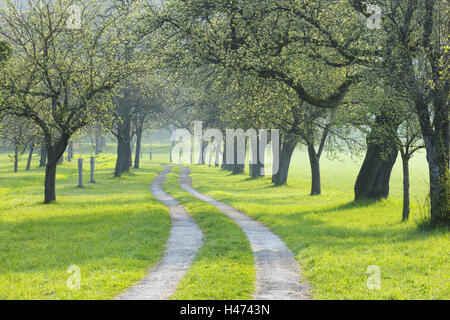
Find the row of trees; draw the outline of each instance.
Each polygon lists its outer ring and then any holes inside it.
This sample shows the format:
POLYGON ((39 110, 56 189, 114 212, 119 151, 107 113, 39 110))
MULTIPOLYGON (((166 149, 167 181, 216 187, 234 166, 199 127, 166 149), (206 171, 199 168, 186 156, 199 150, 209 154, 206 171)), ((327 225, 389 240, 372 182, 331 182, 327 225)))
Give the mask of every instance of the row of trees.
POLYGON ((81 129, 94 122, 105 122, 111 116, 110 107, 115 91, 122 82, 132 76, 136 77, 145 74, 152 65, 151 57, 141 41, 143 37, 136 26, 139 8, 126 1, 80 1, 62 0, 52 1, 28 0, 23 6, 17 6, 15 1, 8 0, 0 12, 0 35, 7 44, 10 54, 2 64, 2 77, 0 84, 2 101, 0 109, 1 114, 7 114, 31 120, 39 127, 44 138, 47 157, 45 177, 45 204, 56 200, 55 187, 56 165, 66 149, 71 137, 81 129), (73 4, 82 9, 82 19, 73 24, 73 4))
MULTIPOLYGON (((448 2, 431 0, 413 1, 380 0, 373 3, 381 7, 383 14, 380 30, 368 28, 367 20, 373 17, 363 1, 313 1, 291 0, 268 1, 172 0, 155 13, 157 20, 152 23, 162 25, 161 36, 166 43, 164 54, 168 64, 213 70, 215 79, 233 92, 234 100, 225 100, 222 117, 240 127, 276 127, 282 130, 279 173, 272 178, 275 184, 286 184, 291 155, 298 142, 305 144, 308 150, 313 178, 311 194, 320 194, 320 156, 330 140, 339 139, 348 143, 356 138, 345 128, 354 127, 367 134, 365 158, 355 184, 355 199, 378 199, 388 197, 391 172, 400 150, 404 168, 405 220, 409 212, 409 196, 408 161, 416 150, 426 147, 430 178, 431 224, 449 223, 449 192, 448 171, 449 163, 448 94, 449 88, 448 65, 448 2), (229 108, 230 101, 237 107, 229 108)), ((224 119, 217 119, 216 125, 219 129, 224 119)))
MULTIPOLYGON (((300 143, 307 147, 312 172, 311 195, 321 194, 320 161, 323 152, 338 154, 346 149, 355 152, 365 149, 365 158, 354 187, 355 199, 376 199, 388 197, 391 171, 400 151, 404 169, 405 220, 409 213, 409 178, 408 161, 419 148, 426 148, 430 177, 431 225, 449 222, 449 194, 448 169, 449 165, 448 90, 448 3, 442 0, 373 0, 383 11, 380 28, 373 28, 372 15, 364 1, 354 0, 267 0, 216 0, 114 1, 27 0, 26 8, 18 9, 12 1, 6 1, 6 8, 0 11, 0 37, 6 44, 1 44, 0 115, 24 118, 37 126, 43 138, 48 158, 46 166, 45 203, 55 200, 55 178, 56 164, 73 136, 82 129, 91 128, 100 132, 111 132, 118 142, 115 176, 119 176, 131 166, 131 139, 137 137, 135 167, 139 167, 140 142, 144 128, 160 124, 193 130, 194 121, 203 121, 204 128, 274 128, 280 129, 280 169, 271 179, 275 185, 286 184, 294 148, 300 143), (75 4, 83 8, 79 28, 73 28, 70 7, 75 4)), ((256 178, 262 174, 263 160, 257 158, 249 173, 256 178)), ((238 173, 243 172, 243 165, 223 163, 223 168, 238 173)), ((226 157, 225 146, 215 154, 226 157)), ((201 151, 198 163, 206 162, 201 151)), ((202 150, 212 141, 202 141, 202 150)))

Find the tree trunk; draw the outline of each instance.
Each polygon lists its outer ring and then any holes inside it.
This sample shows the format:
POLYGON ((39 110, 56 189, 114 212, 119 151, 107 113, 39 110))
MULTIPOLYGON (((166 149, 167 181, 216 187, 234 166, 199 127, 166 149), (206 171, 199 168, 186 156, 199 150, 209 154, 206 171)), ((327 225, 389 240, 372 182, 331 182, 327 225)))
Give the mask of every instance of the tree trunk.
POLYGON ((410 187, 409 172, 409 160, 407 156, 405 155, 406 156, 402 156, 403 172, 403 207, 402 220, 405 221, 409 219, 410 207, 410 200, 409 191, 410 187))
POLYGON ((430 182, 430 205, 431 209, 430 216, 430 223, 432 227, 438 226, 439 225, 450 226, 450 212, 449 208, 450 188, 448 179, 449 179, 449 162, 448 152, 445 147, 445 142, 441 142, 436 134, 434 137, 424 137, 425 144, 427 152, 427 159, 429 168, 430 182))
POLYGON ((130 155, 131 150, 130 145, 130 140, 126 137, 124 138, 122 137, 118 139, 117 154, 116 166, 115 171, 115 177, 121 177, 122 173, 125 172, 129 171, 130 155))
POLYGON ((198 165, 202 165, 205 164, 204 153, 205 149, 208 145, 208 142, 203 141, 200 143, 201 149, 199 153, 198 163, 198 165))
POLYGON ((58 160, 62 157, 67 146, 69 138, 69 136, 64 136, 53 146, 46 144, 47 154, 48 162, 47 160, 45 175, 44 203, 48 204, 49 203, 56 200, 56 189, 55 191, 56 183, 56 169, 58 160))
POLYGON ((264 159, 261 159, 260 154, 261 148, 264 148, 264 146, 261 146, 260 136, 257 136, 256 143, 256 149, 254 152, 252 149, 252 162, 255 162, 249 164, 249 171, 250 177, 255 178, 264 176, 264 159), (253 158, 256 153, 256 157, 254 161, 253 158))
POLYGON ((220 163, 219 164, 220 160, 220 146, 217 146, 215 150, 215 167, 218 167, 220 163))
POLYGON ((49 203, 56 200, 55 184, 56 182, 56 172, 57 160, 55 159, 50 160, 50 156, 48 161, 47 161, 45 173, 45 193, 44 197, 45 197, 44 203, 48 204, 49 203))
POLYGON ((355 184, 355 200, 362 199, 371 199, 378 200, 382 198, 387 198, 389 194, 389 184, 391 172, 397 158, 398 152, 397 150, 392 150, 385 159, 382 155, 382 150, 376 145, 372 145, 368 147, 365 159, 355 184))
POLYGON ((103 148, 102 137, 100 136, 96 136, 95 141, 95 154, 97 155, 103 152, 103 148))
POLYGON ((94 175, 95 171, 95 157, 91 157, 90 160, 90 183, 95 183, 94 175))
POLYGON ((68 148, 67 156, 68 162, 72 162, 71 161, 73 157, 73 141, 69 141, 68 148))
POLYGON ((38 166, 43 167, 45 167, 47 162, 47 151, 45 147, 46 146, 42 146, 40 152, 40 165, 38 166))
POLYGON ((18 159, 19 155, 18 154, 18 149, 16 145, 14 152, 14 172, 18 172, 18 159))
POLYGON ((122 172, 128 172, 132 166, 132 149, 131 140, 125 139, 124 142, 124 151, 126 154, 127 155, 123 158, 124 162, 122 164, 122 172))
POLYGON ((130 147, 128 159, 128 169, 125 171, 127 171, 133 166, 133 162, 132 158, 133 154, 134 143, 133 138, 130 142, 130 147))
POLYGON ((224 170, 231 171, 231 167, 230 165, 226 163, 226 155, 227 143, 225 138, 224 142, 224 146, 222 156, 222 163, 221 168, 224 170))
POLYGON ((240 164, 238 163, 239 155, 242 152, 244 152, 244 154, 243 158, 245 159, 246 150, 247 146, 247 141, 245 141, 244 146, 244 150, 238 150, 238 146, 237 137, 234 141, 234 147, 235 145, 234 152, 234 164, 232 164, 232 173, 235 174, 241 174, 244 172, 245 166, 245 161, 244 159, 244 163, 240 164))
POLYGON ((118 138, 117 145, 117 155, 115 169, 114 176, 117 177, 121 177, 122 173, 121 168, 121 163, 123 162, 122 158, 124 154, 123 149, 122 151, 123 145, 122 140, 118 138))
POLYGON ((64 160, 64 155, 63 153, 59 159, 58 158, 57 165, 58 165, 62 164, 64 160))
POLYGON ((140 167, 140 158, 141 150, 142 132, 143 131, 142 127, 138 129, 136 135, 136 147, 135 156, 134 167, 135 169, 139 169, 140 167))
POLYGON ((118 128, 118 133, 116 137, 117 139, 117 156, 114 177, 121 177, 122 173, 129 171, 130 167, 131 151, 131 140, 130 127, 130 123, 124 121, 123 125, 118 128))
POLYGON ((310 162, 311 172, 312 181, 311 184, 311 195, 320 195, 321 193, 321 188, 320 167, 320 158, 317 154, 313 145, 308 145, 308 153, 310 162))
MULTIPOLYGON (((293 153, 298 142, 294 135, 285 135, 282 140, 281 151, 279 154, 279 168, 277 173, 272 175, 272 182, 276 185, 283 185, 287 184, 287 181, 290 163, 293 153)), ((274 155, 276 153, 272 152, 274 155)), ((275 159, 273 161, 275 164, 275 159)))
POLYGON ((78 159, 78 185, 80 188, 83 187, 83 159, 78 159))
POLYGON ((450 228, 450 211, 449 207, 450 195, 449 170, 450 133, 449 112, 447 98, 448 90, 434 90, 433 97, 434 112, 432 121, 428 110, 428 106, 421 96, 416 97, 416 109, 425 145, 429 169, 430 183, 430 223, 432 227, 443 225, 450 228))
POLYGON ((395 137, 398 126, 397 121, 383 114, 377 116, 376 120, 371 132, 367 138, 367 152, 362 166, 354 186, 355 200, 362 199, 371 199, 378 200, 382 198, 387 198, 389 194, 389 183, 392 170, 398 155, 398 148, 395 137))
POLYGON ((27 162, 26 170, 29 171, 31 167, 31 163, 34 149, 34 145, 32 144, 30 144, 29 149, 29 153, 28 157, 27 162))

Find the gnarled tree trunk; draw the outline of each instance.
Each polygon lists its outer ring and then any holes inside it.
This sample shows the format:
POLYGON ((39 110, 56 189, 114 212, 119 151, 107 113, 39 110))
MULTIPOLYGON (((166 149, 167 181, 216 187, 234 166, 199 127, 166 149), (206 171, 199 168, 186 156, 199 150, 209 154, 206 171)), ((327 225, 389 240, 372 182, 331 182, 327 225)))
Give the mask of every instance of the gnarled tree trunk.
POLYGON ((355 200, 362 199, 372 199, 377 200, 388 197, 389 193, 389 183, 392 170, 398 155, 398 148, 395 137, 398 126, 398 122, 390 116, 384 114, 376 116, 376 120, 371 132, 367 138, 367 152, 365 158, 354 187, 355 196, 355 200))

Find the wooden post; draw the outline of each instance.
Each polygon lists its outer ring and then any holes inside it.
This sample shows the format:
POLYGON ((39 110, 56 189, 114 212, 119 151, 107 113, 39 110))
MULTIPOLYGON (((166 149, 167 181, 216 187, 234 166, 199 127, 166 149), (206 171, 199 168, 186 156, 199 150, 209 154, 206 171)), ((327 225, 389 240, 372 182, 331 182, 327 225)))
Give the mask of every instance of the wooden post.
POLYGON ((150 157, 150 161, 152 161, 152 151, 150 151, 149 156, 150 157))
POLYGON ((95 157, 91 157, 90 160, 90 183, 95 183, 94 177, 95 165, 95 157))
POLYGON ((83 185, 83 159, 78 159, 78 181, 79 187, 82 187, 83 185))

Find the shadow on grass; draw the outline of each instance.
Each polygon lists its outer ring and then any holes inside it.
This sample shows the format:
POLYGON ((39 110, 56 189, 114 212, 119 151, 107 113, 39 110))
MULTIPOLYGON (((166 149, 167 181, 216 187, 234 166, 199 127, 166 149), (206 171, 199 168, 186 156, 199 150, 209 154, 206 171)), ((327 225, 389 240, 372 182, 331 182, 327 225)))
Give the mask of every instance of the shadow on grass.
POLYGON ((381 202, 378 200, 364 199, 362 200, 354 200, 325 210, 321 210, 319 211, 324 213, 328 212, 343 211, 357 209, 361 209, 369 207, 381 202))
POLYGON ((92 215, 79 215, 63 216, 18 222, 3 222, 2 231, 0 235, 0 242, 2 246, 1 254, 4 258, 0 274, 6 274, 10 272, 34 272, 38 270, 44 270, 76 264, 84 265, 89 262, 123 260, 124 265, 132 260, 156 260, 150 256, 157 254, 158 258, 162 254, 170 226, 169 220, 162 211, 156 212, 150 217, 145 209, 138 212, 129 213, 92 215))

